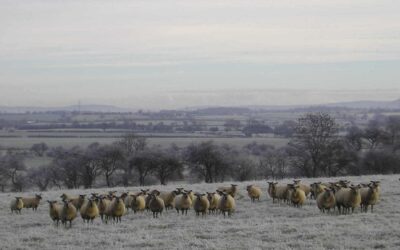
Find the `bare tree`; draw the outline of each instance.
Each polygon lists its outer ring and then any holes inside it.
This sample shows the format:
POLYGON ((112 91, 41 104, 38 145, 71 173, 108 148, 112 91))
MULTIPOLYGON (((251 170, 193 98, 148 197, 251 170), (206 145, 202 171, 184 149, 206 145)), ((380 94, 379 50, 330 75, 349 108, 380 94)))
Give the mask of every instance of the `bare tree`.
POLYGON ((149 150, 144 151, 139 153, 135 156, 130 159, 129 163, 138 175, 139 184, 140 186, 144 186, 145 185, 146 177, 149 176, 158 165, 159 163, 155 153, 150 150, 149 150))
POLYGON ((120 148, 114 145, 105 145, 100 147, 97 151, 98 156, 99 158, 100 166, 101 170, 105 177, 106 181, 108 187, 112 187, 114 185, 112 182, 112 177, 116 170, 120 169, 125 160, 124 154, 120 148))
POLYGON ((291 140, 289 144, 291 148, 291 155, 298 159, 296 161, 302 164, 296 164, 296 166, 303 170, 303 173, 308 177, 316 177, 320 174, 326 173, 326 157, 332 155, 327 151, 331 150, 330 145, 336 141, 338 137, 338 127, 334 119, 329 115, 325 113, 309 113, 304 116, 299 118, 294 139, 291 140))
POLYGON ((189 145, 186 149, 186 160, 188 163, 192 172, 202 178, 204 178, 205 183, 214 183, 219 177, 221 180, 221 176, 219 174, 223 173, 222 167, 223 168, 227 167, 227 164, 224 160, 224 158, 218 146, 216 146, 212 141, 202 142, 197 144, 193 144, 189 145))
POLYGON ((182 173, 184 166, 181 160, 180 161, 179 148, 173 144, 167 149, 158 153, 159 160, 157 166, 153 170, 154 175, 157 177, 161 185, 166 185, 168 181, 174 178, 183 178, 183 173, 182 173))
POLYGON ((61 147, 55 149, 50 153, 53 157, 53 164, 55 167, 57 172, 57 176, 65 185, 69 189, 75 189, 79 188, 80 184, 80 160, 83 153, 81 148, 77 146, 70 149, 65 149, 61 147))
POLYGON ((14 153, 8 150, 7 154, 0 159, 0 172, 2 176, 10 180, 14 191, 18 191, 21 192, 23 188, 24 182, 24 176, 26 169, 26 167, 23 161, 23 156, 19 154, 14 153))
MULTIPOLYGON (((122 139, 117 142, 116 141, 116 145, 120 147, 122 150, 124 154, 126 159, 130 159, 133 158, 145 150, 146 150, 147 146, 147 139, 144 137, 140 137, 136 135, 133 133, 128 133, 123 136, 122 139)), ((128 186, 130 183, 131 178, 132 180, 132 170, 134 169, 134 165, 132 164, 125 164, 122 168, 122 169, 125 173, 122 177, 122 181, 124 186, 128 186)))
POLYGON ((51 183, 52 179, 51 171, 52 165, 44 165, 36 168, 33 168, 29 169, 28 173, 28 177, 31 183, 38 187, 40 191, 46 191, 51 183))
POLYGON ((31 148, 31 151, 35 153, 37 156, 42 157, 47 150, 49 149, 47 145, 47 144, 42 142, 42 143, 33 144, 31 148))

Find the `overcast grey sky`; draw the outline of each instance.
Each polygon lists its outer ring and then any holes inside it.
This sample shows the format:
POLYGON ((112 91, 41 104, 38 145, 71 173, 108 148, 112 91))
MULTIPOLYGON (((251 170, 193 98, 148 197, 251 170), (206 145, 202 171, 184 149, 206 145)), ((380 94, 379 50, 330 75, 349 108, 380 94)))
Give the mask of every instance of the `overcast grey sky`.
POLYGON ((0 0, 0 105, 21 106, 57 106, 75 104, 80 100, 84 104, 110 104, 126 107, 152 109, 205 105, 264 105, 307 104, 367 99, 376 100, 389 100, 400 98, 400 0, 301 0, 227 1, 207 0, 198 1, 159 0, 116 1, 102 0, 91 1, 25 0, 0 0))

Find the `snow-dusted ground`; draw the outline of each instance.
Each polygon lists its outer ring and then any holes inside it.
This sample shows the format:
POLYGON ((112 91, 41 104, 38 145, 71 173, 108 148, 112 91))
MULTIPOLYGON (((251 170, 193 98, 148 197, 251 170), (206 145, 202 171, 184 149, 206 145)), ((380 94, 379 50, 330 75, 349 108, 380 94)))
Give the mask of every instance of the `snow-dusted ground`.
MULTIPOLYGON (((237 200, 237 212, 230 218, 225 218, 221 215, 210 215, 205 218, 196 217, 193 210, 185 217, 171 210, 163 214, 161 218, 153 219, 151 213, 136 214, 130 213, 123 217, 121 224, 103 224, 98 218, 92 226, 84 224, 79 216, 73 223, 72 228, 56 227, 49 218, 46 200, 57 199, 62 192, 74 194, 89 194, 95 190, 52 191, 43 193, 43 201, 37 212, 24 209, 21 215, 12 215, 9 209, 9 202, 16 194, 12 193, 0 194, 0 249, 132 249, 136 248, 145 249, 366 249, 377 248, 400 249, 400 186, 399 175, 391 176, 368 176, 347 178, 356 183, 379 179, 382 184, 382 192, 380 204, 375 207, 374 213, 356 213, 351 215, 323 214, 319 212, 314 201, 310 201, 300 209, 281 204, 273 204, 271 199, 266 194, 267 185, 266 181, 239 183, 240 192, 242 197, 237 200), (251 203, 244 188, 250 183, 254 183, 262 187, 264 192, 261 202, 251 203)), ((195 185, 178 185, 198 192, 213 191, 222 184, 197 184, 195 185)), ((163 190, 174 190, 174 185, 163 187, 148 187, 163 190)), ((112 189, 121 191, 125 190, 134 191, 140 189, 133 187, 128 189, 120 188, 112 189)), ((314 179, 302 179, 306 183, 314 182, 314 179)), ((291 182, 291 180, 285 180, 281 182, 291 182)), ((96 190, 100 192, 106 189, 96 190)), ((33 195, 25 193, 21 195, 33 195)))

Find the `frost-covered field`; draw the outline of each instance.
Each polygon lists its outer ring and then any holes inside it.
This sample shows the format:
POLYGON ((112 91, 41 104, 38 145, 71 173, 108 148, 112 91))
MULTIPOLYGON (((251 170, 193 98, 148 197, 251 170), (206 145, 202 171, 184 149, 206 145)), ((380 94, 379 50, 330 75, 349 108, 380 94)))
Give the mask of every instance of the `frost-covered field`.
MULTIPOLYGON (((9 208, 10 199, 17 195, 12 193, 0 194, 0 249, 131 249, 135 248, 148 249, 308 249, 366 249, 377 248, 400 249, 400 186, 399 175, 391 176, 368 176, 347 178, 356 183, 372 180, 380 180, 382 184, 382 194, 380 203, 376 207, 373 214, 357 212, 351 215, 333 215, 321 214, 312 200, 300 209, 281 204, 273 204, 271 199, 266 195, 267 182, 254 182, 263 188, 264 193, 260 202, 251 203, 245 192, 245 186, 251 182, 239 183, 241 198, 237 200, 237 210, 233 217, 224 219, 222 215, 210 215, 205 218, 195 217, 193 210, 186 216, 177 215, 175 211, 170 210, 158 219, 153 219, 151 213, 136 214, 130 213, 125 216, 121 224, 102 224, 99 219, 92 225, 85 225, 79 216, 73 223, 73 228, 55 227, 49 217, 46 199, 56 199, 63 191, 54 191, 43 193, 43 201, 37 212, 23 210, 21 215, 11 215, 9 208)), ((222 184, 197 184, 195 185, 178 185, 196 191, 212 191, 222 184)), ((67 193, 82 193, 89 194, 92 190, 74 190, 67 193)), ((164 187, 154 187, 163 190, 171 190, 176 187, 172 185, 164 187)), ((307 183, 315 181, 314 179, 302 179, 307 183)), ((127 190, 134 191, 140 189, 132 187, 127 190)), ((117 188, 112 190, 126 190, 117 188)))

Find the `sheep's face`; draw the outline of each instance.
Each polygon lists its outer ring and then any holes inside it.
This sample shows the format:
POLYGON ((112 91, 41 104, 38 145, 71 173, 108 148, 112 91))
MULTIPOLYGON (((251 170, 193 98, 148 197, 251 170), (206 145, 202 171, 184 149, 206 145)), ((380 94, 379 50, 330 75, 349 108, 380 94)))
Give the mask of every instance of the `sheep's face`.
POLYGON ((208 193, 207 191, 207 199, 211 202, 213 198, 213 194, 215 193, 208 193))
POLYGON ((252 188, 252 185, 248 185, 246 188, 247 192, 248 191, 252 188))
POLYGON ((357 195, 360 194, 360 186, 351 186, 350 188, 351 192, 353 195, 357 195))
POLYGON ((94 207, 96 204, 94 200, 90 199, 88 203, 89 208, 90 207, 94 207))
POLYGON ((43 197, 39 194, 37 194, 35 195, 38 200, 41 200, 42 198, 43 197))

